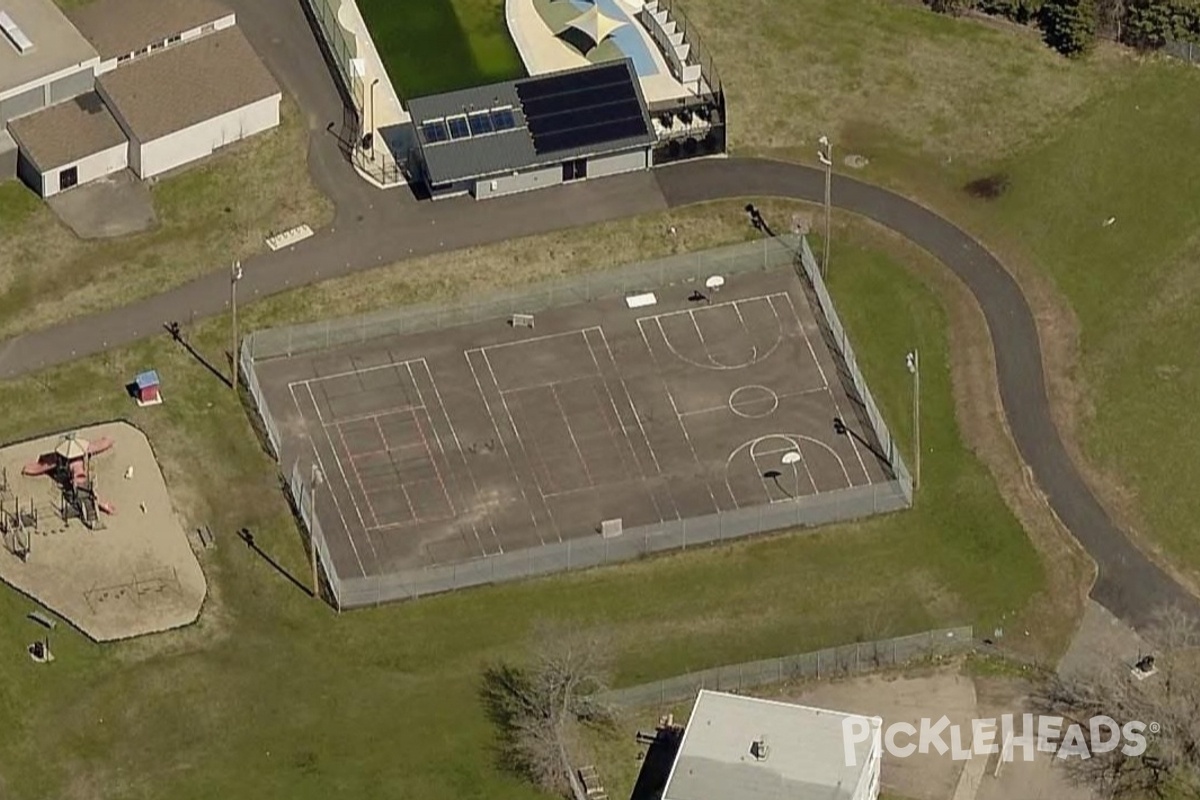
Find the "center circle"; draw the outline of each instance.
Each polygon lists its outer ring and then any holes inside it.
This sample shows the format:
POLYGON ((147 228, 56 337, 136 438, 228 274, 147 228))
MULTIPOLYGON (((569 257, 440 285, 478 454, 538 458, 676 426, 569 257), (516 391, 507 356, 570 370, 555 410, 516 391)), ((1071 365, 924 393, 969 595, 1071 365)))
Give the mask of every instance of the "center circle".
POLYGON ((770 415, 778 408, 779 402, 778 395, 770 388, 759 385, 747 385, 734 390, 730 395, 728 402, 730 410, 737 416, 750 419, 761 418, 770 415))

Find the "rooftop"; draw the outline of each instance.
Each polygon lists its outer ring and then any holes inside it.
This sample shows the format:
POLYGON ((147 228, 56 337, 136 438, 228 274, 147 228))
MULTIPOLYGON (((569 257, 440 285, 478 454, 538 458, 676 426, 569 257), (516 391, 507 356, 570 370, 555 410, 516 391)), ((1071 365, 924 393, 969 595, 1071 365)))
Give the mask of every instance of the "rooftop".
POLYGON ((51 0, 0 0, 0 8, 32 43, 32 47, 22 55, 7 34, 0 33, 0 94, 64 69, 96 59, 96 51, 51 0))
POLYGON ((94 0, 70 11, 69 16, 79 30, 92 44, 104 60, 135 52, 143 48, 223 18, 234 12, 216 0, 94 0))
POLYGON ((856 745, 857 766, 846 766, 842 727, 844 719, 866 719, 861 716, 704 690, 699 693, 663 795, 663 800, 726 800, 734 796, 742 800, 849 800, 869 764, 870 740, 856 745), (764 740, 768 748, 765 758, 755 757, 754 742, 764 740))
POLYGON ((656 140, 632 63, 625 60, 414 99, 408 103, 430 181, 434 185, 507 173, 514 170, 650 145, 656 140), (508 118, 503 126, 488 121, 508 118))
POLYGON ((101 76, 97 81, 116 113, 128 126, 131 134, 143 143, 183 129, 279 93, 280 88, 237 27, 230 28, 128 63, 101 76))
POLYGON ((9 128, 25 154, 41 172, 52 170, 123 143, 127 139, 115 119, 95 92, 85 94, 10 122, 9 128))

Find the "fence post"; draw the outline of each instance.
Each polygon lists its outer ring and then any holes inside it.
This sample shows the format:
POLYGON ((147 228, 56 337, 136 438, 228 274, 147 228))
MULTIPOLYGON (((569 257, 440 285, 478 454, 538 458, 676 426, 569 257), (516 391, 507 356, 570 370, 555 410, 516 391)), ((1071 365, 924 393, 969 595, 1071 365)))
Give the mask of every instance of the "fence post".
POLYGON ((816 676, 818 680, 821 678, 821 652, 819 649, 816 654, 816 676))

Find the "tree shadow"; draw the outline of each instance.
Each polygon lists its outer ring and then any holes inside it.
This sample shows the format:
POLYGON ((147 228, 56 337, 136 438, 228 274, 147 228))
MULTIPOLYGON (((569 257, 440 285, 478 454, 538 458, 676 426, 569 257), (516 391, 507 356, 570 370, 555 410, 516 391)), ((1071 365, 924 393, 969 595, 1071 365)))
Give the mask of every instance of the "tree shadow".
POLYGON ((231 379, 219 370, 198 351, 185 339, 177 322, 163 323, 164 328, 176 343, 180 344, 191 357, 204 367, 228 388, 232 388, 231 379))
POLYGON ((312 587, 307 586, 289 572, 269 554, 264 551, 256 541, 253 533, 246 528, 241 528, 238 532, 239 538, 243 540, 251 550, 260 557, 276 571, 302 592, 310 597, 314 596, 312 587))

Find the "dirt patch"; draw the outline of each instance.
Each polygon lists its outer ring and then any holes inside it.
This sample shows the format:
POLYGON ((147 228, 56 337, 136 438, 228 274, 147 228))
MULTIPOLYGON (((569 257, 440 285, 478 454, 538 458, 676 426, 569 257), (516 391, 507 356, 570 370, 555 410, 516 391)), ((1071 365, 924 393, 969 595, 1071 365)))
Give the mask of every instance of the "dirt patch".
POLYGON ((110 423, 81 430, 77 435, 94 443, 106 438, 114 442, 113 448, 89 458, 97 499, 111 506, 115 513, 99 513, 98 520, 104 527, 86 528, 78 518, 65 521, 58 515, 62 495, 50 476, 23 476, 21 468, 54 451, 63 438, 56 435, 17 444, 0 450, 0 463, 8 472, 8 508, 16 501, 37 512, 37 530, 22 538, 29 551, 20 559, 11 534, 0 552, 0 579, 40 602, 97 641, 123 639, 187 625, 197 618, 207 590, 205 579, 172 506, 163 477, 145 434, 125 423, 110 423))

